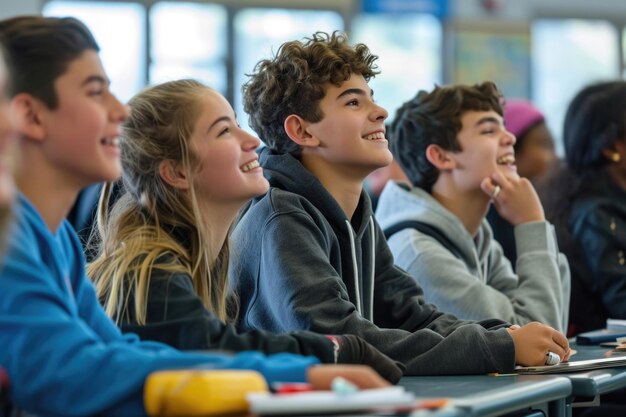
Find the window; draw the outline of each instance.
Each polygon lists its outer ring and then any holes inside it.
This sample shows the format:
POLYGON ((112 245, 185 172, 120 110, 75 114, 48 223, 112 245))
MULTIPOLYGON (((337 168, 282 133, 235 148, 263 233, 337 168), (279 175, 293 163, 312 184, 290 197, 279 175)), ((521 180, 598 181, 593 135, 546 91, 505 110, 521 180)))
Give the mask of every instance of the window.
POLYGON ((557 153, 563 156, 562 133, 562 126, 567 106, 575 94, 584 86, 592 82, 618 78, 619 74, 618 32, 614 26, 607 21, 593 20, 569 20, 539 19, 532 24, 532 100, 545 113, 547 124, 557 140, 557 153))
POLYGON ((43 14, 49 16, 70 16, 75 17, 85 23, 92 32, 101 49, 100 56, 105 70, 111 81, 111 89, 121 101, 126 102, 145 85, 145 58, 146 54, 145 25, 145 7, 137 3, 113 2, 64 1, 50 1, 43 6, 43 14))
POLYGON ((351 41, 365 43, 375 55, 379 56, 377 64, 381 73, 368 83, 374 91, 374 99, 390 113, 389 120, 393 119, 393 113, 406 101, 412 98, 421 89, 432 89, 435 83, 441 83, 442 27, 441 22, 435 17, 429 14, 362 14, 353 19, 351 41))
POLYGON ((234 107, 242 127, 248 127, 247 118, 243 110, 241 88, 248 78, 246 74, 252 73, 256 63, 262 59, 271 57, 283 42, 310 37, 315 31, 322 31, 330 33, 336 30, 343 30, 344 24, 342 17, 337 12, 327 11, 275 9, 265 9, 247 8, 236 14, 234 19, 235 41, 234 55, 235 65, 234 90, 235 103, 234 107))
POLYGON ((196 3, 165 2, 158 2, 150 10, 151 61, 150 70, 150 82, 155 83, 184 78, 196 78, 225 95, 227 89, 226 60, 228 51, 227 44, 227 12, 224 6, 196 3))

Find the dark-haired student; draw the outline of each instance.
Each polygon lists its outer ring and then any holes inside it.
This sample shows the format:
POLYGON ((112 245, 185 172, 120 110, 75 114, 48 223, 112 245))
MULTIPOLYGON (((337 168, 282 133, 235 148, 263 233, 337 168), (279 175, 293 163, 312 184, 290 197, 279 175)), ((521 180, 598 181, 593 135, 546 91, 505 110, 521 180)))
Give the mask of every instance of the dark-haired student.
POLYGON ((530 180, 518 176, 514 148, 515 138, 504 126, 501 103, 502 95, 493 82, 487 82, 473 86, 455 85, 436 87, 431 91, 422 91, 401 106, 390 126, 391 144, 394 155, 411 181, 411 186, 390 182, 381 195, 376 215, 383 229, 408 221, 419 222, 413 227, 409 224, 388 238, 396 265, 408 271, 424 290, 426 300, 464 319, 481 320, 493 317, 521 325, 536 321, 544 323, 562 332, 566 330, 569 310, 570 280, 567 258, 559 252, 553 226, 545 220, 543 209, 530 180), (493 234, 485 216, 491 204, 514 229, 518 253, 516 273, 493 234))
POLYGON ((572 289, 569 334, 573 335, 606 327, 606 318, 626 319, 626 118, 626 82, 621 80, 591 84, 580 90, 569 104, 564 122, 563 138, 565 149, 565 166, 555 170, 545 183, 537 187, 546 207, 546 216, 555 224, 560 244, 570 261, 572 270, 572 289))
POLYGON ((370 200, 363 188, 364 178, 375 169, 388 165, 392 159, 385 134, 387 111, 375 102, 367 81, 378 73, 374 64, 376 58, 364 44, 350 45, 343 34, 316 33, 309 39, 284 43, 272 58, 260 61, 244 88, 244 109, 250 116, 251 125, 267 145, 260 153, 259 160, 271 187, 265 195, 255 198, 233 233, 233 241, 240 253, 233 257, 230 277, 241 303, 240 325, 247 327, 278 331, 311 330, 322 333, 358 335, 392 358, 403 362, 407 367, 405 374, 416 375, 470 374, 513 371, 515 365, 543 365, 550 350, 565 358, 569 350, 567 339, 553 328, 537 323, 512 328, 505 322, 494 319, 477 322, 462 321, 425 302, 422 290, 413 278, 397 267, 380 228, 373 215, 370 200))

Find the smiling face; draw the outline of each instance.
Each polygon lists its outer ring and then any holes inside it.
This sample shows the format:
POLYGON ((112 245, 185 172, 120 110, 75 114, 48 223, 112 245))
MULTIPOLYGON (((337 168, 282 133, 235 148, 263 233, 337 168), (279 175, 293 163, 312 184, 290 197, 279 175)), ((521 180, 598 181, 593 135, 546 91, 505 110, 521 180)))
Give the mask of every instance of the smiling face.
POLYGON ((450 152, 449 156, 455 161, 454 178, 459 187, 466 190, 480 190, 480 182, 485 178, 490 176, 495 170, 499 170, 507 176, 517 176, 513 146, 516 138, 504 128, 502 117, 494 111, 468 111, 461 116, 462 127, 457 137, 462 150, 456 153, 450 152))
POLYGON ((119 102, 109 90, 109 82, 97 53, 92 50, 87 50, 70 63, 65 73, 55 80, 55 90, 58 97, 58 105, 53 110, 43 105, 39 115, 44 133, 42 148, 47 160, 67 183, 80 187, 96 182, 116 180, 121 174, 120 152, 118 144, 121 123, 129 116, 126 107, 119 102))
POLYGON ((194 185, 198 196, 206 201, 215 203, 236 204, 242 204, 254 197, 266 192, 269 185, 258 162, 258 157, 255 151, 260 144, 260 140, 249 134, 238 125, 234 112, 231 106, 222 95, 208 88, 203 98, 203 107, 192 134, 192 148, 200 167, 198 172, 194 175, 194 185))
MULTIPOLYGON (((388 142, 385 136, 385 129, 384 122, 388 115, 387 111, 373 101, 373 93, 362 75, 353 74, 350 78, 339 86, 331 85, 326 89, 326 94, 319 104, 323 117, 319 122, 311 124, 307 127, 307 132, 313 137, 320 141, 320 145, 314 150, 331 169, 341 170, 362 179, 374 170, 390 164, 392 160, 392 155, 388 148, 388 142)), ((304 149, 303 154, 308 151, 304 149)))

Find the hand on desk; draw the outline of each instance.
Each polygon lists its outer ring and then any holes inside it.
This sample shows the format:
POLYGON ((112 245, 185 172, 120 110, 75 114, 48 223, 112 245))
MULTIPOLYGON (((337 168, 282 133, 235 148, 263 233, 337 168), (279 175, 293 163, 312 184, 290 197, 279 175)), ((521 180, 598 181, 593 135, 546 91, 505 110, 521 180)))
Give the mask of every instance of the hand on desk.
POLYGON ((571 352, 567 338, 562 334, 551 327, 537 322, 532 322, 521 327, 512 326, 508 330, 514 342, 515 348, 515 359, 517 365, 526 366, 540 366, 546 364, 546 356, 548 352, 553 352, 557 354, 563 362, 568 360, 571 352))
POLYGON ((364 389, 387 387, 391 385, 368 366, 360 365, 319 365, 308 368, 307 376, 308 382, 317 390, 330 390, 332 382, 338 376, 342 377, 359 388, 364 389))

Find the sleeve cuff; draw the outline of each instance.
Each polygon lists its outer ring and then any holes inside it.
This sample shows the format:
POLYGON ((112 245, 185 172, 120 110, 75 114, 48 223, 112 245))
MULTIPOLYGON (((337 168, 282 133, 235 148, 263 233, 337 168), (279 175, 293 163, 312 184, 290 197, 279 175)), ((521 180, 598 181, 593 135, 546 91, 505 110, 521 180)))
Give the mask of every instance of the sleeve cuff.
POLYGON ((556 255, 558 252, 554 229, 552 225, 546 221, 540 221, 538 222, 532 222, 519 225, 514 228, 515 239, 517 255, 518 259, 525 253, 542 251, 546 251, 556 255))

